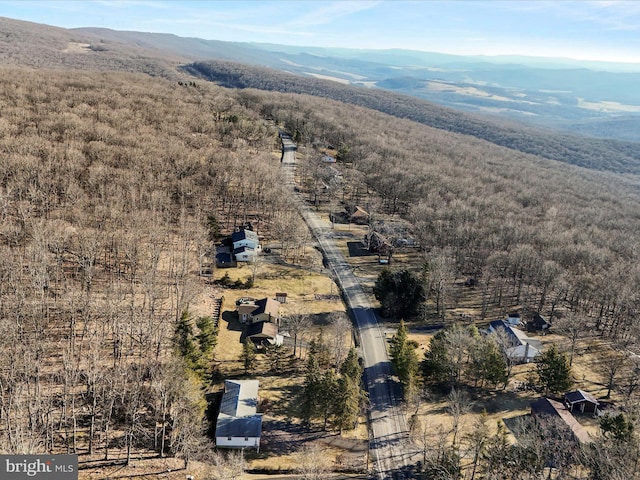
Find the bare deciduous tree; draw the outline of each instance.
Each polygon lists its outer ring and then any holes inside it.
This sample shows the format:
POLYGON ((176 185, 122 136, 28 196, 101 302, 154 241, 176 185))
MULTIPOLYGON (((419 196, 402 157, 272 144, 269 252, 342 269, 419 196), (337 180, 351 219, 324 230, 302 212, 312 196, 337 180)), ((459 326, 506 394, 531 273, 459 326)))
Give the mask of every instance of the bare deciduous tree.
POLYGON ((300 476, 300 480, 323 480, 331 477, 331 463, 324 449, 318 445, 312 444, 303 447, 296 455, 296 470, 300 476))

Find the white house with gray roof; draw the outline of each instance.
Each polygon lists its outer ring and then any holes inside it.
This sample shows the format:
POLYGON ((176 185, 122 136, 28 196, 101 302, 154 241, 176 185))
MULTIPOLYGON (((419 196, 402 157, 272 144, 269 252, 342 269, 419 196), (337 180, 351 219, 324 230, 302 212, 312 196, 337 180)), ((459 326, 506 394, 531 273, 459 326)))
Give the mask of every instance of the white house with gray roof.
POLYGON ((499 342, 504 350, 506 355, 512 362, 521 363, 529 363, 542 351, 542 345, 539 340, 528 337, 525 332, 509 324, 503 320, 497 320, 491 322, 489 326, 489 332, 503 336, 501 341, 499 342))
POLYGON ((216 446, 222 448, 232 448, 237 449, 254 448, 259 452, 262 424, 262 414, 257 413, 259 380, 226 380, 224 392, 216 425, 216 446))

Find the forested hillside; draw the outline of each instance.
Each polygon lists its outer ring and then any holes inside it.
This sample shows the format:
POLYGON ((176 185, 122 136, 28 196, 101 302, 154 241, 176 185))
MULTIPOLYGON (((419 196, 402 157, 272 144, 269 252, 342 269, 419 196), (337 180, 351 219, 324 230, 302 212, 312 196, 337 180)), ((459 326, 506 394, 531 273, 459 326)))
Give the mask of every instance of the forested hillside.
POLYGON ((344 171, 348 182, 362 182, 380 195, 379 211, 408 218, 420 243, 426 265, 439 265, 432 273, 452 280, 465 275, 480 278, 487 302, 499 302, 509 292, 530 310, 554 314, 560 307, 588 312, 600 332, 613 336, 627 334, 635 330, 639 298, 635 287, 640 279, 637 245, 640 241, 639 193, 635 182, 616 175, 597 172, 516 152, 469 136, 454 134, 365 109, 307 96, 252 93, 253 107, 282 122, 305 142, 320 140, 336 145, 349 165, 344 171))
POLYGON ((273 91, 308 94, 376 110, 396 117, 412 120, 434 128, 473 136, 492 143, 519 151, 592 169, 622 173, 640 174, 640 143, 588 138, 547 130, 479 117, 406 96, 378 90, 341 85, 335 82, 291 75, 273 70, 220 61, 194 62, 182 67, 184 71, 230 88, 254 88, 273 91))
POLYGON ((89 32, 80 32, 39 24, 0 17, 0 64, 22 67, 85 70, 94 71, 113 71, 142 72, 153 76, 176 77, 175 65, 185 62, 186 58, 169 52, 144 48, 134 44, 125 44, 121 42, 106 40, 89 32))
POLYGON ((0 72, 0 325, 3 334, 0 339, 0 449, 4 452, 24 453, 43 452, 94 454, 106 459, 152 452, 188 459, 203 443, 205 401, 201 384, 210 381, 216 332, 207 311, 191 312, 192 305, 208 301, 199 272, 199 264, 212 248, 209 227, 212 216, 223 232, 249 220, 262 235, 281 224, 283 235, 290 236, 292 210, 278 182, 277 130, 268 128, 256 112, 240 105, 236 94, 211 85, 179 84, 136 74, 39 71, 3 68, 0 72), (181 344, 195 346, 183 362, 181 344))
MULTIPOLYGON (((481 139, 377 111, 395 106, 427 116, 415 102, 403 104, 403 97, 330 86, 347 100, 346 104, 321 96, 221 87, 201 81, 173 82, 140 74, 16 69, 0 70, 0 307, 3 395, 0 399, 0 447, 11 452, 46 451, 111 455, 115 449, 131 458, 137 452, 154 452, 190 458, 203 444, 202 366, 181 361, 179 344, 199 347, 204 364, 213 357, 206 318, 189 309, 206 294, 197 272, 210 246, 211 213, 226 231, 249 220, 260 233, 277 240, 294 241, 301 224, 281 183, 278 160, 272 153, 279 148, 276 125, 289 130, 309 153, 312 145, 336 145, 346 193, 364 202, 369 211, 408 219, 417 242, 415 269, 425 271, 431 296, 437 291, 442 311, 456 306, 451 289, 456 278, 474 277, 486 305, 519 306, 553 316, 571 311, 584 314, 594 332, 633 349, 638 335, 640 218, 637 207, 640 195, 632 177, 590 170, 509 149, 481 139), (352 103, 363 101, 384 103, 373 110, 352 103)), ((450 112, 443 109, 428 113, 446 124, 450 112)))

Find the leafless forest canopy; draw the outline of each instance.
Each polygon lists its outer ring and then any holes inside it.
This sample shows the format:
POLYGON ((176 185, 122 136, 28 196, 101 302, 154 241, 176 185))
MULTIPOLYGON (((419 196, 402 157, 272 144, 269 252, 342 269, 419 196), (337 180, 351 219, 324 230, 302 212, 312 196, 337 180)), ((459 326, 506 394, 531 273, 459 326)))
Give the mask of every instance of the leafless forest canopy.
POLYGON ((630 341, 637 340, 639 224, 637 178, 595 171, 518 152, 476 138, 430 127, 362 107, 302 94, 227 89, 201 81, 178 83, 137 74, 46 71, 4 68, 0 73, 0 310, 2 359, 0 413, 0 450, 21 452, 45 450, 109 454, 111 448, 169 451, 187 458, 198 450, 202 404, 195 381, 175 362, 172 343, 175 322, 196 296, 203 294, 197 268, 211 246, 206 226, 212 212, 226 231, 248 220, 266 237, 291 243, 302 228, 279 178, 277 124, 296 134, 301 144, 335 145, 339 150, 345 183, 344 201, 366 202, 370 212, 407 218, 420 245, 416 269, 425 261, 444 283, 466 276, 477 278, 487 304, 519 305, 548 314, 570 310, 582 312, 602 336, 630 341))
POLYGON ((47 450, 109 454, 109 448, 170 450, 186 457, 201 433, 202 393, 173 355, 173 335, 176 321, 203 288, 198 278, 199 264, 210 249, 207 227, 208 215, 214 213, 222 227, 228 230, 249 219, 260 232, 269 227, 288 233, 292 212, 278 181, 277 160, 271 153, 277 146, 277 131, 269 132, 257 113, 240 105, 234 93, 219 88, 186 86, 134 74, 110 74, 3 69, 0 75, 0 216, 0 299, 2 370, 0 447, 3 451, 28 452, 47 450))
POLYGON ((309 94, 371 109, 447 131, 473 136, 501 146, 550 159, 598 170, 638 174, 640 170, 640 152, 637 142, 595 139, 527 126, 507 121, 478 116, 443 107, 415 98, 375 89, 347 86, 327 80, 314 79, 236 63, 220 61, 207 61, 189 64, 181 67, 186 72, 230 88, 255 88, 283 92, 309 94))

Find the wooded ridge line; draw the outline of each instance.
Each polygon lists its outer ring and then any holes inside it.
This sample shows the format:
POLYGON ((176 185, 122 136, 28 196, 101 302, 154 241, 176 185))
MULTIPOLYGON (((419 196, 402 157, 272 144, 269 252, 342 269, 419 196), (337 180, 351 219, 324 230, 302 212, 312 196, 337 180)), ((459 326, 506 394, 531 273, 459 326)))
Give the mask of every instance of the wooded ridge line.
POLYGON ((333 81, 303 77, 270 69, 223 61, 203 61, 180 66, 182 71, 229 88, 253 88, 263 90, 307 94, 376 110, 396 117, 409 119, 431 127, 472 136, 505 147, 546 158, 597 170, 625 173, 640 174, 640 144, 633 142, 592 138, 512 123, 505 120, 494 120, 444 107, 419 99, 378 89, 343 85, 333 81))

